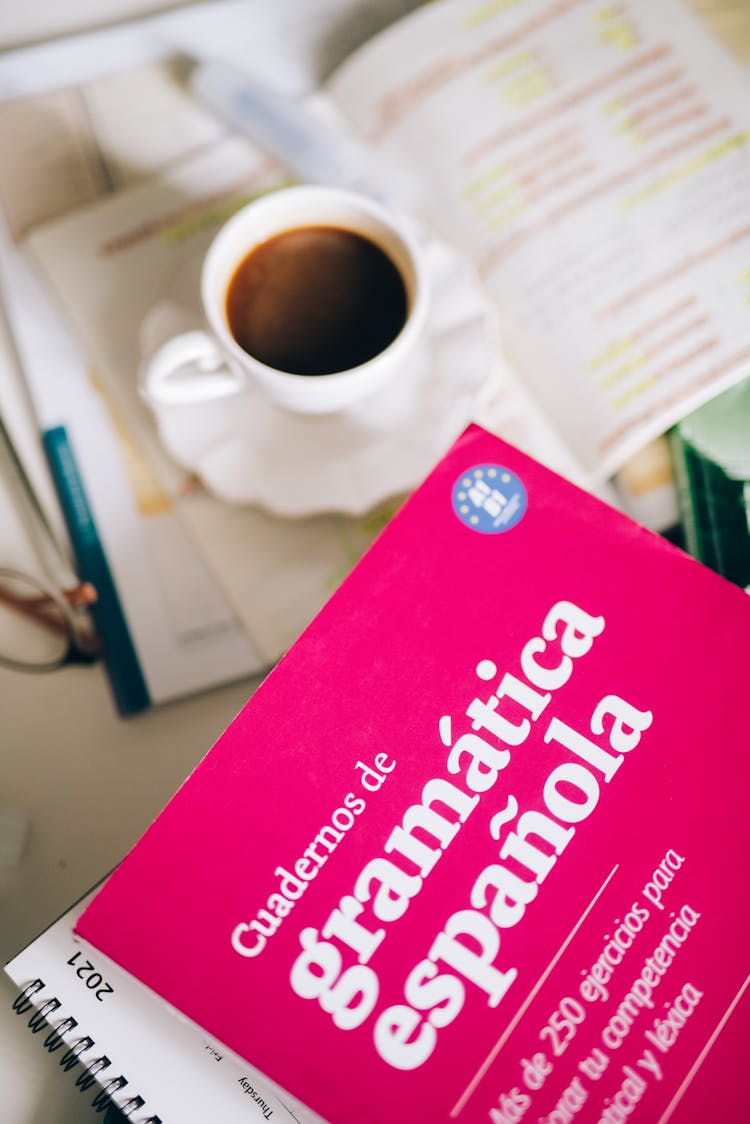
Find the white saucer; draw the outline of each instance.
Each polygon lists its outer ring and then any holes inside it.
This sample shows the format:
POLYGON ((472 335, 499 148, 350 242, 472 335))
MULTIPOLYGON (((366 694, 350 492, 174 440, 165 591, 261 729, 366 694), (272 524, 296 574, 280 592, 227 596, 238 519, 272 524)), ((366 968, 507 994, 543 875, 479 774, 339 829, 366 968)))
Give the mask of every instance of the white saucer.
MULTIPOLYGON (((494 324, 485 293, 471 266, 444 244, 432 241, 427 248, 432 288, 432 304, 424 360, 399 376, 382 393, 347 411, 319 416, 295 414, 274 405, 252 386, 232 397, 208 404, 160 406, 155 412, 161 440, 172 458, 182 467, 198 475, 208 490, 230 504, 257 504, 277 514, 296 517, 326 512, 362 514, 384 499, 406 493, 419 483, 472 417, 477 398, 490 375, 495 339, 494 324)), ((169 334, 198 324, 194 314, 167 302, 155 308, 143 325, 142 337, 154 344, 156 322, 163 340, 165 323, 172 316, 169 334)))

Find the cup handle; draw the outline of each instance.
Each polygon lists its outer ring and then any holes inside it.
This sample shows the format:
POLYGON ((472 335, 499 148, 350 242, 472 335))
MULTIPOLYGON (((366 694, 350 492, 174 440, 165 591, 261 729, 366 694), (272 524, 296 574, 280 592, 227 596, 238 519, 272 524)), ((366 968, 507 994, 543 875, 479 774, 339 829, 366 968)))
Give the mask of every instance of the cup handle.
POLYGON ((154 405, 192 404, 207 403, 239 392, 246 385, 243 375, 231 368, 214 339, 202 330, 192 330, 173 337, 155 351, 141 366, 139 374, 139 389, 146 399, 154 405))

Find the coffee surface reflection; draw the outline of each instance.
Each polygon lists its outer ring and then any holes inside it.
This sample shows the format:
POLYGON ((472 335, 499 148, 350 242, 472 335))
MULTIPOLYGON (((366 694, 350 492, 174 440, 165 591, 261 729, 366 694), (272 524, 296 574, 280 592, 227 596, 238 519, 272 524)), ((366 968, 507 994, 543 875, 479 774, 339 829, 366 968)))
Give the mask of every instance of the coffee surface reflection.
POLYGON ((403 278, 388 254, 368 237, 342 227, 302 226, 283 231, 254 247, 235 268, 226 292, 226 319, 234 339, 249 355, 278 370, 300 375, 321 376, 357 367, 384 351, 400 332, 408 315, 408 298, 403 278))

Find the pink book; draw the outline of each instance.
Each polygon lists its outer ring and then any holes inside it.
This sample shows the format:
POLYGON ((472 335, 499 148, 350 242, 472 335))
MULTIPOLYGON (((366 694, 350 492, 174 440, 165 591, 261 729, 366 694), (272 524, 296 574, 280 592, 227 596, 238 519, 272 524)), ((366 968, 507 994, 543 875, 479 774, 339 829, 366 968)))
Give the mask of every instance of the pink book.
POLYGON ((750 674, 750 601, 745 592, 474 425, 462 435, 187 780, 83 914, 77 931, 214 1037, 333 1124, 420 1122, 575 1124, 736 1121, 747 1118, 748 970, 750 943, 747 882, 749 761, 746 711, 750 674))

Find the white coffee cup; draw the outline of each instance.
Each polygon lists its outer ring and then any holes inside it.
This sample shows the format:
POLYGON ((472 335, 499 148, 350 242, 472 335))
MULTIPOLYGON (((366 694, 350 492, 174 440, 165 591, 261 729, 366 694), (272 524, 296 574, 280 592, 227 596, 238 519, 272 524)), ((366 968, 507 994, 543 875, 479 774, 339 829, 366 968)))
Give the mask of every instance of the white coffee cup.
MULTIPOLYGON (((411 222, 372 199, 343 189, 306 184, 274 191, 241 208, 219 231, 205 257, 201 274, 201 299, 207 330, 194 330, 172 337, 144 362, 140 374, 140 390, 155 409, 170 405, 208 403, 256 388, 281 407, 304 413, 331 413, 359 403, 385 386, 397 373, 418 360, 424 341, 429 305, 429 285, 423 254, 411 222), (286 231, 319 226, 340 228, 364 236, 385 252, 399 272, 406 291, 406 317, 395 338, 374 356, 350 368, 313 376, 278 369, 249 354, 232 335, 226 311, 227 292, 234 273, 255 247, 286 231)), ((381 311, 373 305, 373 317, 381 311)))

